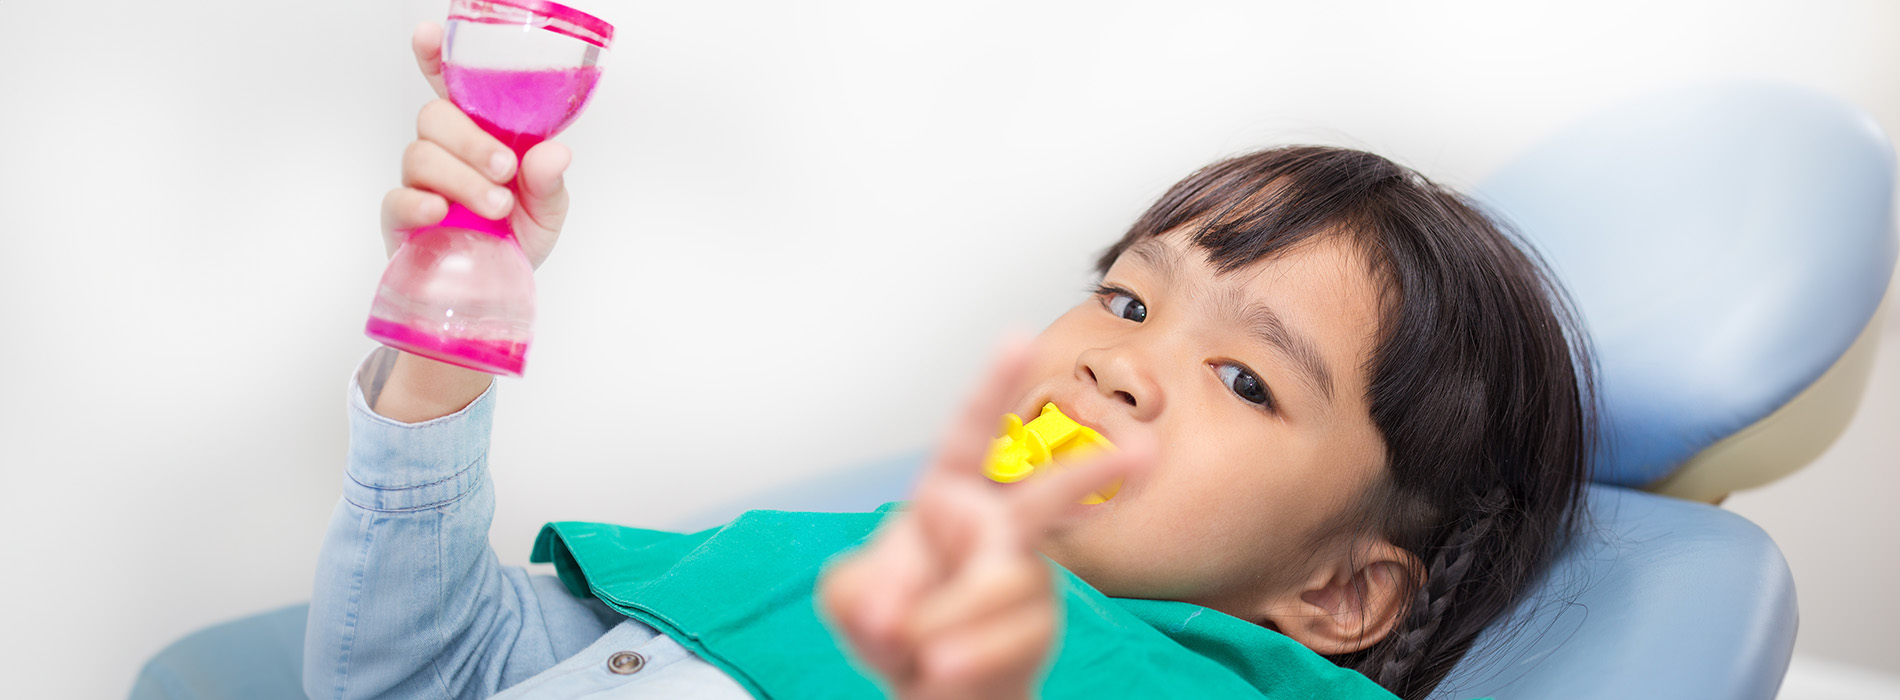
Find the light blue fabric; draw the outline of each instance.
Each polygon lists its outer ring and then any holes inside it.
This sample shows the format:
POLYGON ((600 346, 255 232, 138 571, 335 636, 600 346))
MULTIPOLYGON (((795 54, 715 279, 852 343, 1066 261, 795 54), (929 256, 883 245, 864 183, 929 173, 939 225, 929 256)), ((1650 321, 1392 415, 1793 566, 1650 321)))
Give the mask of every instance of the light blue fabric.
MULTIPOLYGON (((745 691, 724 674, 648 626, 629 620, 595 600, 573 597, 557 579, 499 565, 487 538, 494 508, 492 483, 487 474, 487 452, 495 400, 493 387, 456 414, 417 424, 398 423, 372 412, 365 401, 361 371, 350 385, 350 448, 341 498, 322 546, 303 644, 303 690, 314 700, 388 697, 429 698, 504 698, 747 698, 745 691), (622 651, 638 653, 645 663, 637 674, 613 674, 607 659, 622 651)), ((395 351, 382 347, 364 365, 369 368, 395 351)))
POLYGON ((1673 90, 1621 105, 1574 126, 1500 170, 1479 188, 1478 197, 1512 222, 1544 254, 1572 293, 1599 352, 1605 445, 1597 462, 1597 481, 1639 487, 1658 481, 1699 451, 1768 415, 1807 387, 1835 362, 1868 323, 1893 274, 1896 247, 1893 216, 1894 156, 1892 146, 1870 117, 1845 103, 1808 90, 1764 84, 1725 84, 1673 90))

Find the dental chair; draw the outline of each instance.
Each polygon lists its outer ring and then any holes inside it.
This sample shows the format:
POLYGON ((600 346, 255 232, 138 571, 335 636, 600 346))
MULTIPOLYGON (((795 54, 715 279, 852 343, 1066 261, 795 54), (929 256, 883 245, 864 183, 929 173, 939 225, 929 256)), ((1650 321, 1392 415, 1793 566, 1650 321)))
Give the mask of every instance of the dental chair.
MULTIPOLYGON (((1476 194, 1539 249, 1571 292, 1596 348, 1604 440, 1588 492, 1588 516, 1517 611, 1488 628, 1434 698, 1773 698, 1787 669, 1796 632, 1797 608, 1791 572, 1770 537, 1746 519, 1712 505, 1735 490, 1761 486, 1810 462, 1838 437, 1857 406, 1872 364, 1883 298, 1895 265, 1893 148, 1870 118, 1837 100, 1803 90, 1754 83, 1685 88, 1624 104, 1574 126, 1497 173, 1476 194)), ((151 659, 137 680, 131 698, 299 698, 305 606, 298 605, 237 620, 188 635, 151 659)), ((863 510, 906 497, 923 457, 919 453, 825 475, 674 524, 686 530, 719 524, 744 509, 863 510)))

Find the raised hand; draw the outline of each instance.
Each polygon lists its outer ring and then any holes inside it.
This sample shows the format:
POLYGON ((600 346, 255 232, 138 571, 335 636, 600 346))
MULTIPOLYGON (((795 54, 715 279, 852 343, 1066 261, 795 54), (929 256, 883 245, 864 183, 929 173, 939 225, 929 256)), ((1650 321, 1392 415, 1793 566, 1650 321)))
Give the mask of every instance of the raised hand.
POLYGON ((1049 565, 1035 552, 1042 535, 1090 493, 1111 480, 1145 468, 1154 460, 1155 447, 1142 435, 1115 436, 1119 448, 1084 464, 1007 486, 992 483, 982 475, 982 461, 1013 390, 1020 385, 1027 363, 1026 347, 1016 345, 1005 351, 978 393, 952 427, 906 511, 887 523, 863 550, 830 568, 820 582, 819 597, 834 626, 862 659, 881 673, 899 698, 1022 698, 1032 696, 1059 629, 1060 612, 1049 565))
MULTIPOLYGON (((381 210, 382 232, 387 254, 392 255, 404 243, 410 229, 438 223, 446 216, 450 199, 479 215, 491 218, 510 217, 517 241, 537 269, 553 249, 569 205, 562 177, 572 154, 559 143, 545 142, 528 151, 518 164, 512 151, 482 129, 448 99, 442 75, 442 28, 430 22, 417 27, 411 42, 419 68, 439 97, 422 108, 417 120, 417 137, 403 153, 401 186, 386 193, 381 210)), ((403 422, 421 422, 453 413, 468 405, 491 384, 491 376, 402 352, 397 358, 384 387, 370 407, 379 414, 403 422)))
POLYGON ((404 243, 407 230, 440 222, 447 213, 450 199, 487 218, 509 217, 518 241, 536 269, 552 252, 569 206, 562 175, 571 161, 571 152, 559 143, 548 141, 535 146, 517 163, 513 151, 485 132, 448 99, 442 75, 441 50, 444 30, 431 22, 418 27, 411 42, 419 68, 439 97, 422 108, 417 121, 417 137, 403 155, 402 186, 387 193, 382 206, 382 228, 387 253, 391 254, 404 243))

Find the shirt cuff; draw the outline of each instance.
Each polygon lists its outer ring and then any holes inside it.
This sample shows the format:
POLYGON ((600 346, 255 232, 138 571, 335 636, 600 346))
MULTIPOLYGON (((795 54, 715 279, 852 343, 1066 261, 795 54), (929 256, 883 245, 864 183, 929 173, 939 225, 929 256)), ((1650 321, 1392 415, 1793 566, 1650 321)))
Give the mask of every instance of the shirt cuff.
POLYGON ((419 423, 402 423, 373 412, 366 400, 365 391, 380 392, 382 376, 398 351, 384 346, 370 353, 349 383, 350 444, 343 494, 350 503, 371 511, 410 511, 442 506, 476 490, 484 477, 494 406, 495 382, 465 408, 451 414, 419 423))

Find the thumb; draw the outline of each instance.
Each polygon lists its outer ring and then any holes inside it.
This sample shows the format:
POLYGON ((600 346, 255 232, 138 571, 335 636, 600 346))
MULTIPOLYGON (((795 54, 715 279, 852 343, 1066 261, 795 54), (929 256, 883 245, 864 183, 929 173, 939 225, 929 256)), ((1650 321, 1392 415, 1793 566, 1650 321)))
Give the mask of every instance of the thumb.
POLYGON ((517 179, 517 194, 519 202, 512 215, 512 223, 518 239, 533 264, 538 267, 552 251, 568 212, 569 198, 564 183, 564 174, 572 159, 571 151, 561 144, 550 141, 537 145, 523 156, 517 179))
POLYGON ((1119 446, 1074 465, 1060 465, 1045 477, 1043 469, 1007 493, 1015 520, 1027 535, 1037 538, 1063 515, 1077 508, 1077 501, 1116 479, 1135 477, 1149 469, 1157 458, 1158 446, 1153 436, 1140 432, 1130 432, 1117 438, 1119 446))
POLYGON ((444 80, 441 56, 444 34, 443 28, 432 22, 424 22, 416 27, 412 35, 412 48, 420 71, 431 86, 438 97, 447 99, 448 95, 444 80))

